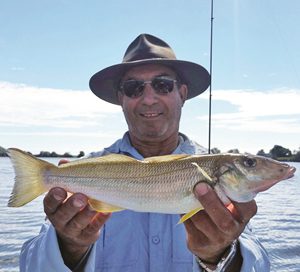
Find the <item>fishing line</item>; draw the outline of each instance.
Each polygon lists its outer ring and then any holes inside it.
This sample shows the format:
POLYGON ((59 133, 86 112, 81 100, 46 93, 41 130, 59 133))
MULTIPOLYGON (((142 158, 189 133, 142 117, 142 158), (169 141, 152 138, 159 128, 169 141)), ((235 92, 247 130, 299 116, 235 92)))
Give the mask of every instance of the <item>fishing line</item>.
POLYGON ((213 21, 214 19, 213 14, 213 0, 211 0, 211 8, 210 27, 210 77, 209 96, 209 122, 208 141, 208 152, 210 155, 211 151, 211 112, 212 94, 212 56, 213 38, 213 21))

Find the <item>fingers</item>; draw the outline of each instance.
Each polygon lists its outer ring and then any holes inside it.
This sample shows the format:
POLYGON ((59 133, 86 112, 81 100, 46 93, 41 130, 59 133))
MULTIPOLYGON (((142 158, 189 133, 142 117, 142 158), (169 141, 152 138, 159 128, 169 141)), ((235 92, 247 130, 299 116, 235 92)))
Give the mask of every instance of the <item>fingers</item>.
POLYGON ((64 164, 69 162, 69 160, 65 159, 61 159, 58 164, 59 165, 64 164))
POLYGON ((243 224, 247 224, 252 217, 257 213, 257 206, 255 200, 252 200, 252 201, 245 203, 241 203, 233 202, 231 206, 231 213, 237 221, 243 224))
POLYGON ((195 188, 194 192, 204 209, 196 214, 188 220, 184 222, 187 233, 187 243, 190 250, 195 254, 205 260, 213 262, 219 259, 220 257, 232 242, 239 237, 251 217, 255 215, 257 208, 255 201, 251 201, 247 203, 239 203, 233 202, 226 208, 219 197, 211 187, 204 183, 200 183, 195 188))
POLYGON ((84 230, 83 235, 85 235, 90 236, 98 233, 101 228, 110 217, 112 215, 109 213, 105 213, 107 214, 101 213, 96 213, 92 220, 84 230))
POLYGON ((195 193, 197 197, 205 209, 205 210, 216 225, 221 227, 221 229, 227 229, 233 227, 238 223, 247 224, 252 217, 256 214, 257 210, 257 206, 255 200, 249 202, 243 203, 238 203, 233 201, 226 208, 217 195, 212 189, 211 187, 204 183, 199 183, 195 188, 195 193))
POLYGON ((56 209, 55 213, 48 215, 50 220, 55 227, 59 232, 63 232, 67 235, 78 235, 81 231, 81 230, 85 228, 92 219, 96 212, 90 210, 87 206, 88 202, 86 196, 82 194, 76 193, 70 197, 62 204, 56 209))
POLYGON ((56 187, 57 188, 52 188, 47 194, 44 199, 44 210, 47 216, 50 217, 51 215, 51 214, 55 213, 57 209, 63 202, 67 197, 67 193, 64 189, 56 187))
POLYGON ((96 241, 99 235, 99 230, 110 216, 110 214, 106 214, 98 213, 89 206, 87 196, 79 193, 75 193, 67 199, 67 193, 64 189, 56 187, 58 188, 52 188, 44 198, 44 209, 48 218, 56 230, 62 242, 64 241, 70 244, 75 244, 79 246, 87 246, 96 241))
POLYGON ((186 221, 186 227, 189 231, 189 233, 196 235, 198 235, 200 231, 202 238, 201 236, 201 241, 202 239, 204 243, 205 241, 204 237, 205 238, 215 239, 218 235, 219 230, 215 223, 213 222, 207 213, 204 210, 197 213, 197 216, 193 216, 191 219, 186 221))
POLYGON ((186 230, 187 230, 187 234, 194 238, 193 241, 198 245, 202 247, 205 247, 205 245, 209 244, 210 240, 208 237, 209 233, 205 233, 205 230, 210 230, 211 234, 212 237, 216 237, 217 228, 216 227, 207 214, 204 210, 203 210, 199 212, 189 220, 188 220, 184 222, 186 230))
POLYGON ((65 263, 70 267, 72 267, 77 264, 82 257, 87 251, 90 245, 91 245, 99 238, 100 230, 103 225, 110 216, 110 214, 102 214, 91 210, 88 205, 73 217, 68 223, 62 231, 57 231, 58 239, 63 258, 65 263))
POLYGON ((201 203, 204 208, 210 219, 215 225, 218 229, 224 233, 230 232, 231 233, 239 229, 239 224, 231 213, 223 204, 217 195, 212 189, 211 187, 204 183, 199 183, 195 188, 195 193, 197 197, 201 203))
POLYGON ((74 236, 78 236, 85 227, 89 224, 96 212, 91 210, 87 204, 87 200, 85 196, 80 194, 74 194, 57 212, 57 218, 60 220, 55 224, 63 231, 65 235, 74 236))

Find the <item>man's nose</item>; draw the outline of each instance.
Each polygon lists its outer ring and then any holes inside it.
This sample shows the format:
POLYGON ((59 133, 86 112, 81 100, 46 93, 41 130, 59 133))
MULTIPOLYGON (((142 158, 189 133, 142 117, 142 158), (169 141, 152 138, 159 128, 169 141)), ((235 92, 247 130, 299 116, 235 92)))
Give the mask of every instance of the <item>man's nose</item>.
POLYGON ((151 85, 152 84, 146 83, 148 84, 145 84, 143 93, 141 98, 144 104, 149 104, 149 105, 157 102, 157 95, 158 95, 151 85))

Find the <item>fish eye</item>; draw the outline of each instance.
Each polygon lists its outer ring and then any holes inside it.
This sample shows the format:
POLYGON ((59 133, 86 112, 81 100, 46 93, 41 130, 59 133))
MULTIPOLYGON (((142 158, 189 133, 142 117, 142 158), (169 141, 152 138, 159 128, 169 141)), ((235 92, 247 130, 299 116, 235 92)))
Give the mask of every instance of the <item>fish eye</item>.
POLYGON ((244 161, 244 165, 247 167, 255 167, 257 163, 255 159, 251 158, 246 158, 244 161))

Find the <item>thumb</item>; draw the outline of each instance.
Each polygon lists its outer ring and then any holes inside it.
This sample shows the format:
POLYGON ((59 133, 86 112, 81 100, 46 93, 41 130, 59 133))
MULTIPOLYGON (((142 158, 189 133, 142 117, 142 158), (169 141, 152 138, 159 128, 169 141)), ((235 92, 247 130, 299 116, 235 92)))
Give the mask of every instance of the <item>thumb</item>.
POLYGON ((69 160, 65 159, 61 159, 58 164, 59 165, 64 164, 69 162, 69 160))

